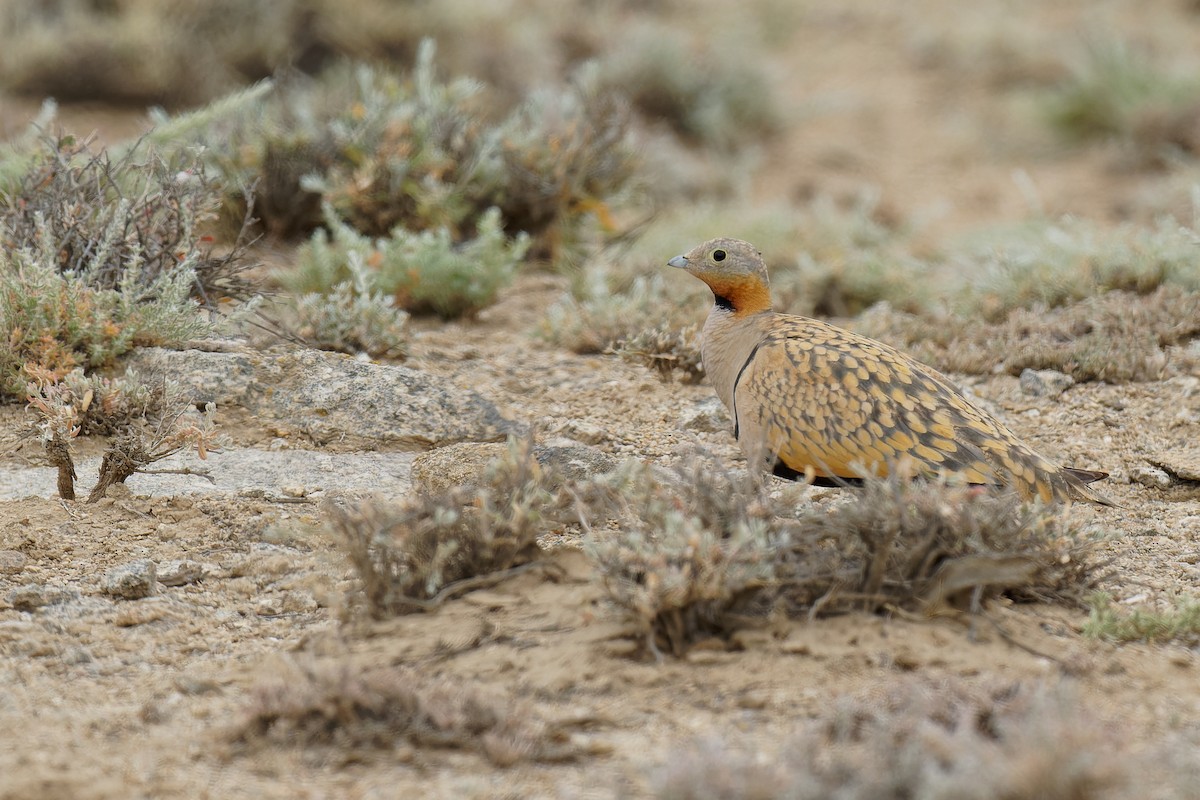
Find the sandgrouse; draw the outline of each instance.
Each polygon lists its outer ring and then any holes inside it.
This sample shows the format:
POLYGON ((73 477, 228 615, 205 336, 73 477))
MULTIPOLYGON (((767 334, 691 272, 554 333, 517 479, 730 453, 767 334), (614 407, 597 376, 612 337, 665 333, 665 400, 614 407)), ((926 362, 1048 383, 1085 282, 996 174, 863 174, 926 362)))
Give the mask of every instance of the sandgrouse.
POLYGON ((716 299, 703 329, 701 353, 706 374, 734 420, 734 434, 749 458, 779 476, 827 485, 857 484, 870 475, 886 476, 891 469, 903 468, 930 475, 941 474, 973 484, 1011 486, 1027 499, 1039 498, 1046 502, 1080 500, 1112 505, 1085 485, 1108 474, 1062 467, 1033 450, 999 421, 971 403, 941 374, 889 346, 820 321, 772 311, 765 261, 751 243, 719 237, 667 262, 705 281, 716 299))

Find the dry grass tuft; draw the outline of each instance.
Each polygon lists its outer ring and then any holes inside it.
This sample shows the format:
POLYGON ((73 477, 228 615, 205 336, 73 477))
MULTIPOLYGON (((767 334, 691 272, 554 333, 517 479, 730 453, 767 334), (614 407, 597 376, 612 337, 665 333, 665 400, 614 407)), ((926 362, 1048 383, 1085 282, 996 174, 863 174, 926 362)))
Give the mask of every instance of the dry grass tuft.
POLYGON ((329 523, 345 548, 361 582, 369 612, 377 618, 434 608, 447 598, 481 585, 480 579, 488 580, 539 559, 541 551, 536 540, 567 518, 558 492, 561 482, 534 457, 530 441, 511 440, 508 454, 493 464, 479 487, 458 487, 438 495, 416 497, 399 506, 370 500, 350 509, 331 508, 329 523))
POLYGON ((1098 581, 1097 568, 1066 516, 1041 506, 1023 504, 1012 494, 987 495, 975 489, 896 478, 866 481, 863 488, 830 510, 801 509, 773 499, 763 486, 733 477, 711 457, 697 451, 686 455, 672 473, 664 474, 636 463, 583 489, 582 510, 595 519, 615 519, 616 531, 587 542, 609 596, 646 652, 680 654, 705 639, 727 639, 736 629, 760 622, 772 608, 793 615, 898 610, 928 614, 980 610, 985 599, 1002 594, 1018 600, 1060 599, 1079 604, 1098 581))
POLYGON ((529 708, 502 697, 421 675, 416 670, 393 667, 366 668, 345 662, 289 660, 287 674, 270 678, 254 689, 243 721, 233 732, 233 741, 245 745, 279 744, 392 750, 402 743, 420 747, 448 748, 479 752, 496 766, 505 767, 528 761, 564 761, 580 756, 563 727, 544 721, 529 708))
POLYGON ((1066 688, 1015 684, 973 685, 959 679, 937 680, 927 678, 898 680, 857 697, 839 699, 817 719, 807 722, 774 758, 764 758, 761 752, 714 739, 699 741, 672 754, 652 780, 656 797, 680 800, 787 797, 802 800, 835 797, 856 800, 926 797, 968 797, 983 800, 1035 797, 1047 800, 1081 800, 1085 798, 1130 798, 1138 796, 1140 780, 1135 758, 1109 729, 1089 715, 1066 688))

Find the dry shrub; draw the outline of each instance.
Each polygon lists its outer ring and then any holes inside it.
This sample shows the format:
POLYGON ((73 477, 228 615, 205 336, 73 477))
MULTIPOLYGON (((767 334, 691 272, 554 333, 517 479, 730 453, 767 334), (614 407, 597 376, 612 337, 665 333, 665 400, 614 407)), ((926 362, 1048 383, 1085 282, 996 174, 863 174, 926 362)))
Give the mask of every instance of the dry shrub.
POLYGON ((329 516, 331 526, 345 548, 360 579, 369 612, 378 618, 433 608, 445 598, 480 584, 477 580, 534 562, 542 553, 536 539, 554 528, 565 515, 558 498, 559 479, 533 456, 531 442, 511 440, 508 454, 491 465, 479 487, 456 487, 441 494, 413 498, 401 506, 370 500, 350 509, 331 508, 329 516))
POLYGON ((1141 760, 1106 726, 1086 712, 1067 688, 1010 684, 974 685, 958 679, 915 678, 896 681, 858 696, 837 700, 829 711, 802 726, 775 758, 764 758, 760 750, 710 738, 676 750, 653 778, 656 797, 683 800, 786 797, 801 800, 836 797, 846 800, 900 800, 917 797, 969 797, 977 800, 1138 798, 1146 783, 1135 762, 1141 760))
POLYGON ((161 277, 190 266, 194 272, 193 296, 211 307, 225 297, 244 299, 253 291, 243 274, 249 265, 245 252, 246 221, 232 249, 220 250, 205 228, 215 222, 224 190, 194 152, 179 151, 169 158, 136 145, 115 156, 91 142, 70 136, 42 136, 33 162, 14 189, 4 194, 0 212, 0 232, 8 249, 55 247, 60 272, 87 275, 92 289, 126 291, 150 286, 161 277))
POLYGON ((524 706, 505 697, 422 675, 416 670, 391 666, 370 668, 342 661, 289 660, 287 674, 273 676, 254 687, 244 719, 231 734, 238 744, 288 744, 308 747, 326 745, 344 748, 394 749, 400 742, 422 747, 459 749, 479 752, 497 766, 506 767, 524 761, 563 761, 579 756, 562 725, 547 723, 524 706))
POLYGON ((857 331, 891 343, 922 361, 945 371, 973 374, 991 374, 998 368, 1015 376, 1025 369, 1055 369, 1069 374, 1078 382, 1103 380, 1112 383, 1158 380, 1163 377, 1176 354, 1171 349, 1200 335, 1200 293, 1164 284, 1145 296, 1116 290, 1055 309, 1015 309, 1000 323, 987 323, 975 317, 947 313, 923 315, 901 314, 881 305, 856 321, 857 331))
POLYGON ((693 451, 669 475, 635 464, 585 487, 583 508, 595 519, 615 519, 617 530, 587 543, 611 599, 646 652, 682 654, 699 640, 727 637, 774 609, 793 615, 899 610, 931 614, 958 609, 980 610, 982 601, 1001 593, 1018 600, 1060 598, 1080 604, 1100 578, 1086 546, 1076 539, 1068 517, 1045 507, 1023 504, 1013 495, 894 477, 866 481, 860 492, 830 510, 801 509, 772 498, 765 487, 734 478, 710 456, 693 451))
POLYGON ((853 499, 825 513, 806 514, 780 568, 781 590, 792 608, 803 610, 813 608, 880 611, 896 608, 935 613, 947 608, 977 607, 980 600, 1002 593, 1016 600, 1065 600, 1080 605, 1098 578, 1086 545, 1076 540, 1069 516, 1039 505, 1024 503, 1014 493, 910 480, 899 474, 883 480, 867 480, 853 499), (825 552, 831 542, 838 552, 829 565, 820 565, 813 552, 825 552))
POLYGON ((762 494, 715 462, 696 453, 667 475, 639 462, 627 462, 622 468, 584 488, 582 508, 597 521, 612 517, 617 530, 591 536, 585 546, 595 562, 610 599, 630 626, 630 633, 647 653, 681 656, 696 642, 714 637, 724 639, 747 623, 747 617, 761 617, 769 605, 775 578, 775 566, 786 546, 786 534, 772 516, 762 494))
POLYGON ((624 339, 613 345, 612 350, 624 359, 638 363, 656 371, 663 380, 669 380, 677 375, 683 383, 699 383, 705 375, 697 338, 698 334, 696 326, 688 326, 681 330, 664 324, 637 334, 628 339, 624 339))

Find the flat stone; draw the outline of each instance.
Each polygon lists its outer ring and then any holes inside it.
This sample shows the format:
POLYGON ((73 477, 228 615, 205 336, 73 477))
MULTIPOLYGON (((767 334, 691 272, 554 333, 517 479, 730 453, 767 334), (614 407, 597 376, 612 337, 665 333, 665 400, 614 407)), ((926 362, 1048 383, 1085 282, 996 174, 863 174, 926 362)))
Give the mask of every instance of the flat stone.
POLYGON ((194 350, 171 351, 162 348, 138 348, 126 360, 127 367, 144 375, 162 374, 179 384, 192 403, 234 404, 248 409, 280 431, 304 435, 321 442, 339 440, 396 443, 424 449, 461 441, 499 441, 511 433, 522 433, 523 427, 502 416, 494 404, 474 391, 463 389, 435 376, 399 365, 372 363, 343 354, 312 350, 223 353, 194 350))
POLYGON ((1158 454, 1147 458, 1150 463, 1158 467, 1177 479, 1192 482, 1200 482, 1200 451, 1189 451, 1158 454))

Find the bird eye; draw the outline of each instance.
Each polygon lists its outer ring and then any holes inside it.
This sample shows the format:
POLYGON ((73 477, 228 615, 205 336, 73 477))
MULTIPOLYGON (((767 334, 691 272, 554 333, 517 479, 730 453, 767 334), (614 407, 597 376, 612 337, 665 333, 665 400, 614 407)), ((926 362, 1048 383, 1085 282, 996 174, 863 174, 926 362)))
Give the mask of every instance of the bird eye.
POLYGON ((712 259, 717 262, 724 261, 727 255, 726 251, 722 249, 715 249, 712 254, 712 259))

